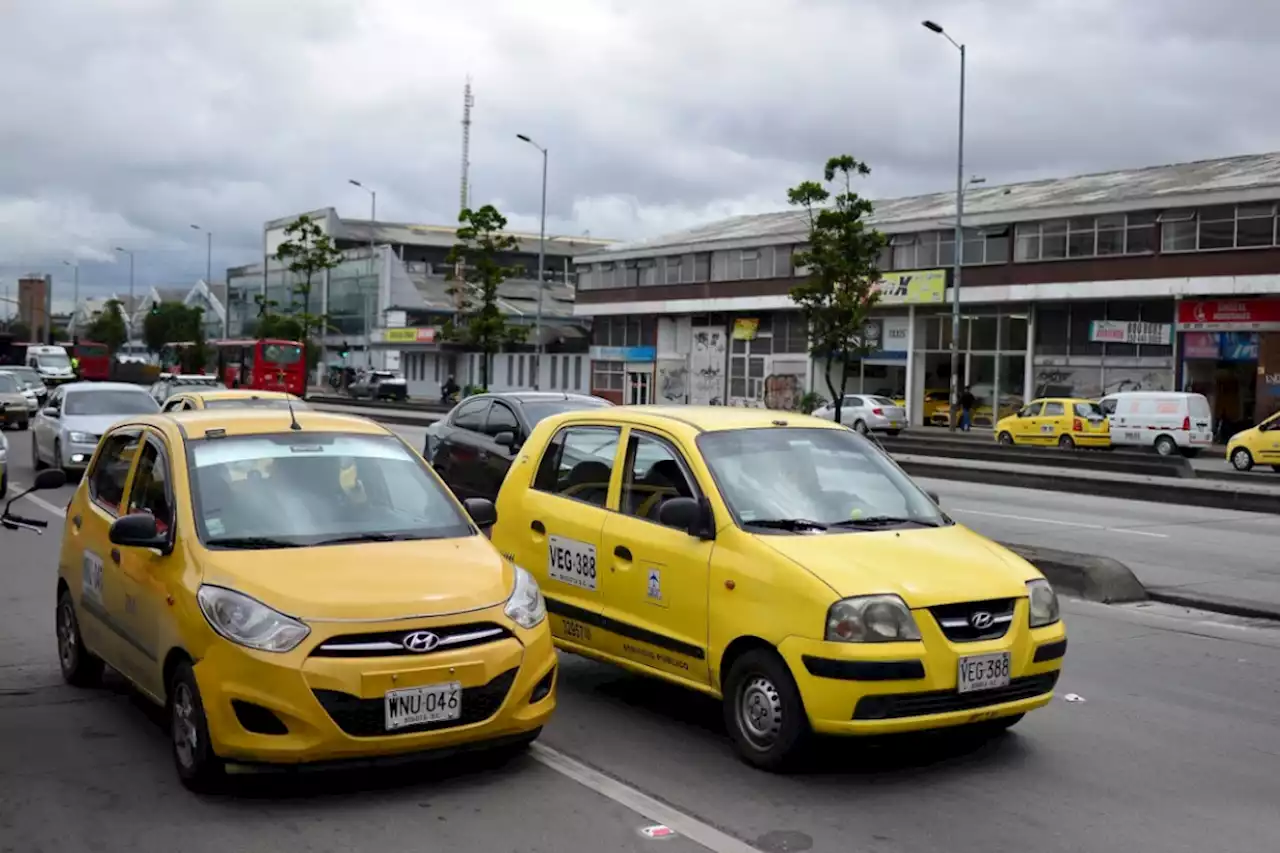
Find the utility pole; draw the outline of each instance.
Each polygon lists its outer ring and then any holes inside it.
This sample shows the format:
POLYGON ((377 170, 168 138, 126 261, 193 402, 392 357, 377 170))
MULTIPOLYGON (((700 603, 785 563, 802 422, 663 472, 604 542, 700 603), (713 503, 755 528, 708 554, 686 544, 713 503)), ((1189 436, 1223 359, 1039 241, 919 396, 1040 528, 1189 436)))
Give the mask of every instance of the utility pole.
POLYGON ((547 188, 548 149, 540 145, 528 136, 518 133, 517 138, 537 149, 542 154, 541 205, 537 278, 537 311, 535 325, 535 351, 533 380, 534 390, 540 390, 540 372, 544 348, 542 327, 545 280, 546 210, 547 188))

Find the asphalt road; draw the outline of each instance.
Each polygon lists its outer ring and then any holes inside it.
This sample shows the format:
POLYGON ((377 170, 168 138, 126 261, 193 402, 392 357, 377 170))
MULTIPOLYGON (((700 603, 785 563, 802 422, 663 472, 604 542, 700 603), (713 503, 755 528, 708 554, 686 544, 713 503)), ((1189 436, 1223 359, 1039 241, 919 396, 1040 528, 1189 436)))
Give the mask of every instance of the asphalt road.
MULTIPOLYGON (((328 774, 312 777, 274 776, 251 779, 235 796, 196 798, 176 784, 161 726, 117 679, 95 691, 77 691, 59 682, 52 624, 54 569, 60 526, 56 513, 27 504, 27 515, 46 513, 52 522, 48 535, 0 532, 0 852, 46 851, 381 851, 389 850, 528 851, 823 851, 891 853, 958 851, 1062 853, 1088 851, 1266 853, 1280 836, 1280 629, 1155 605, 1121 608, 1066 601, 1071 645, 1057 700, 999 740, 981 745, 953 737, 903 738, 868 744, 832 743, 806 772, 783 778, 750 770, 733 758, 713 702, 585 660, 565 658, 559 709, 535 753, 502 767, 474 761, 426 764, 392 774, 328 774), (638 831, 659 820, 680 830, 675 839, 650 841, 638 831)), ((66 504, 69 488, 41 496, 54 510, 66 504)), ((31 475, 20 462, 12 473, 15 483, 29 482, 31 475)))

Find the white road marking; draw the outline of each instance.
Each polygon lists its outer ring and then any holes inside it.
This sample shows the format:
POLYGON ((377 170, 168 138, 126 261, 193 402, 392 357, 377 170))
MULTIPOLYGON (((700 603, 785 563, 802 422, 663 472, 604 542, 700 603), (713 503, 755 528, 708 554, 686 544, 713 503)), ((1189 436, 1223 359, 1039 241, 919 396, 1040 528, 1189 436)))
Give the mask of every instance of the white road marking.
MULTIPOLYGON (((65 508, 60 508, 47 501, 40 497, 35 493, 24 496, 23 500, 29 501, 57 518, 64 518, 66 513, 65 508)), ((27 486, 11 481, 10 486, 15 493, 21 493, 27 486)))
POLYGON ((1011 514, 982 511, 964 508, 956 508, 948 511, 972 515, 999 518, 1075 528, 1096 530, 1120 534, 1143 536, 1154 538, 1170 538, 1167 534, 1121 528, 1116 528, 1093 524, 1011 514))
POLYGON ((531 748, 531 756, 544 765, 657 823, 663 824, 682 836, 716 853, 759 853, 758 849, 699 819, 545 745, 534 743, 531 748))

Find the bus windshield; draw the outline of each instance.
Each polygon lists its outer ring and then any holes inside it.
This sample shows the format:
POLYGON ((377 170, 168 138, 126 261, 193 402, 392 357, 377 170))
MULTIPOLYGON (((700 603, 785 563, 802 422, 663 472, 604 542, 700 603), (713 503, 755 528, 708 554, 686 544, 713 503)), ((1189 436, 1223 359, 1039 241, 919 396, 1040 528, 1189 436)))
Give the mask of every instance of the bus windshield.
POLYGON ((263 361, 285 365, 297 363, 301 358, 301 346, 296 344, 287 344, 267 343, 262 346, 263 361))

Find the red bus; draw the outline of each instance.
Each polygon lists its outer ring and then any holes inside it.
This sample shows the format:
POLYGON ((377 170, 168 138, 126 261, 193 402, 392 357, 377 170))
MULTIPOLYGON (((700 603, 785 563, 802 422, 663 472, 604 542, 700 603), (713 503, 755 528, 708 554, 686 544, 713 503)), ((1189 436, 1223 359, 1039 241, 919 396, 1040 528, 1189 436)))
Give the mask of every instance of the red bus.
MULTIPOLYGON (((206 343, 207 355, 206 364, 194 372, 215 374, 229 388, 282 391, 304 397, 306 391, 307 371, 301 342, 277 339, 243 340, 215 340, 206 343)), ((192 345, 190 341, 167 344, 160 356, 162 369, 171 372, 182 369, 182 351, 192 345)))
POLYGON ((79 378, 83 380, 107 381, 110 377, 111 357, 107 344, 85 341, 78 341, 74 345, 66 347, 78 363, 79 378))

